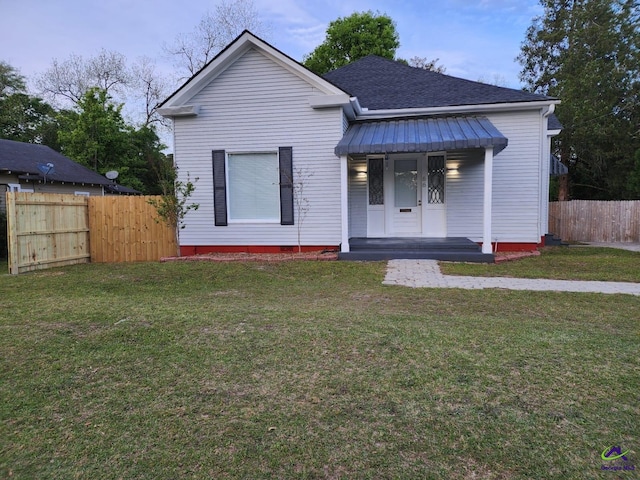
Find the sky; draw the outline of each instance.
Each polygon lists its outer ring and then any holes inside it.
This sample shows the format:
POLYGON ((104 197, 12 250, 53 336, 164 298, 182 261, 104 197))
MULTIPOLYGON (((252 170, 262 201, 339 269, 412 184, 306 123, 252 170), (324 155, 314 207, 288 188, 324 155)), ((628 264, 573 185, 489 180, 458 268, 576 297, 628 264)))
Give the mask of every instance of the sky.
MULTIPOLYGON (((324 40, 326 29, 330 21, 358 12, 370 10, 387 14, 395 21, 401 44, 396 56, 406 59, 416 56, 439 59, 447 74, 472 80, 481 80, 513 88, 521 88, 518 74, 520 67, 516 60, 527 29, 534 17, 543 13, 537 0, 253 0, 262 20, 270 27, 263 39, 299 62, 324 40)), ((64 61, 72 54, 90 57, 104 49, 123 53, 131 62, 142 56, 156 59, 161 71, 170 72, 173 63, 163 52, 162 46, 175 40, 177 35, 191 32, 207 10, 214 11, 217 0, 0 0, 0 60, 8 63, 26 77, 31 87, 34 78, 48 69, 54 59, 64 61)))

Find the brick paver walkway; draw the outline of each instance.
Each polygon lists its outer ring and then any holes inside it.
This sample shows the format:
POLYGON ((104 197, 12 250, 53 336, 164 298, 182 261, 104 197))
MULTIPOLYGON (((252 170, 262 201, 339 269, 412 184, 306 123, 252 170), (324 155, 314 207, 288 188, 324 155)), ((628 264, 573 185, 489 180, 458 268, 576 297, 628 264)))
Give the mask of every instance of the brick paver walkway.
POLYGON ((387 268, 387 272, 383 283, 387 285, 398 285, 410 287, 440 288, 483 289, 490 288, 520 290, 543 291, 557 291, 640 295, 640 283, 592 281, 580 281, 537 279, 525 279, 505 277, 479 277, 443 275, 436 260, 389 260, 387 268))

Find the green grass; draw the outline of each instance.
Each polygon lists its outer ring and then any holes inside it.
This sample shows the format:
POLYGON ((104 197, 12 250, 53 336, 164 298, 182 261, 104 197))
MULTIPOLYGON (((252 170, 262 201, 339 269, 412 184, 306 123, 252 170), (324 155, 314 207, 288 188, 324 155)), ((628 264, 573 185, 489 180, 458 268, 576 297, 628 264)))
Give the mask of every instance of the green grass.
POLYGON ((385 263, 294 262, 281 264, 221 264, 203 263, 84 265, 17 276, 0 275, 0 478, 32 479, 321 478, 602 478, 600 452, 609 445, 623 445, 637 468, 640 435, 638 389, 640 382, 640 299, 634 296, 502 291, 437 290, 382 286, 385 263))
POLYGON ((635 252, 610 248, 586 247, 548 247, 541 249, 541 256, 527 258, 496 264, 473 264, 441 262, 441 271, 448 275, 491 276, 526 278, 544 278, 570 280, 614 281, 629 282, 640 282, 640 252, 635 252))

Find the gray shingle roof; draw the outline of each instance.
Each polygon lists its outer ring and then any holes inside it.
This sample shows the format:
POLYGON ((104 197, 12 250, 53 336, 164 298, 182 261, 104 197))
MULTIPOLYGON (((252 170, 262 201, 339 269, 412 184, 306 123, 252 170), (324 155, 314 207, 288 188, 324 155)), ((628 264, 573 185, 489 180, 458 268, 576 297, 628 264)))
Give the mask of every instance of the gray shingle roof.
POLYGON ((54 164, 53 173, 47 175, 47 181, 71 183, 102 185, 111 185, 110 181, 101 175, 75 162, 47 146, 13 141, 0 138, 0 172, 6 170, 21 174, 28 174, 36 180, 44 178, 42 172, 38 169, 38 165, 50 163, 54 164))
POLYGON ((548 119, 548 129, 551 130, 562 130, 563 127, 560 121, 555 114, 551 114, 548 119))
POLYGON ((351 95, 357 97, 361 106, 372 110, 438 107, 468 105, 540 101, 554 98, 527 92, 485 84, 408 66, 401 63, 373 55, 371 55, 326 74, 324 78, 351 95))

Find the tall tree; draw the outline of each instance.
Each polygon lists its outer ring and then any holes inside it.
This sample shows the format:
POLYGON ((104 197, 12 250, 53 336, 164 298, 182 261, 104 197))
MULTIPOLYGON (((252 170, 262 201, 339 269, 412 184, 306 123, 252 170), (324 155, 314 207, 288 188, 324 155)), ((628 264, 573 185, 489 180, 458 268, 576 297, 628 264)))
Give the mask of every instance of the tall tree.
POLYGON ((182 73, 182 78, 190 77, 195 74, 244 30, 249 30, 258 35, 264 35, 268 32, 269 28, 260 18, 253 0, 223 0, 215 8, 214 12, 206 12, 199 23, 192 32, 178 35, 172 44, 163 46, 164 51, 175 60, 175 65, 182 73))
POLYGON ((124 121, 121 114, 122 106, 113 104, 106 91, 95 88, 91 88, 78 99, 77 106, 73 111, 66 112, 65 119, 70 128, 59 131, 59 138, 62 148, 62 152, 74 160, 100 173, 104 173, 109 170, 115 168, 127 154, 129 150, 129 136, 130 130, 124 121))
POLYGON ((162 151, 165 147, 160 141, 153 125, 145 125, 139 128, 130 125, 122 118, 122 104, 115 104, 104 89, 90 88, 79 100, 74 110, 61 112, 60 121, 63 126, 58 134, 62 153, 76 161, 102 174, 115 169, 119 174, 118 180, 121 184, 138 190, 147 194, 162 194, 166 189, 166 185, 173 183, 175 174, 172 162, 162 151))
POLYGON ((60 61, 54 59, 50 68, 36 79, 36 85, 43 95, 55 102, 61 100, 77 104, 89 89, 96 88, 104 90, 108 95, 112 96, 117 93, 121 93, 129 84, 132 78, 124 55, 114 51, 108 51, 103 49, 98 55, 87 58, 72 53, 67 60, 60 61))
POLYGON ((395 57, 396 50, 400 45, 395 23, 388 15, 369 11, 360 13, 356 12, 349 16, 332 21, 327 28, 325 41, 312 52, 304 58, 303 62, 306 67, 318 74, 322 74, 350 63, 371 54, 391 59, 395 57))
POLYGON ((42 143, 57 149, 57 127, 54 109, 40 98, 31 96, 27 93, 25 79, 19 72, 10 65, 4 62, 0 62, 0 138, 32 143, 42 143))
POLYGON ((93 88, 104 90, 108 96, 126 105, 128 116, 134 117, 139 125, 148 125, 154 123, 164 123, 162 118, 156 112, 157 107, 166 96, 169 89, 169 81, 159 73, 153 60, 144 56, 130 64, 122 53, 102 49, 97 55, 86 58, 72 53, 66 60, 61 61, 54 59, 49 69, 37 77, 36 85, 42 95, 60 107, 68 108, 77 105, 88 91, 93 88))
POLYGON ((561 135, 555 139, 555 147, 564 163, 569 167, 569 175, 560 179, 559 199, 580 198, 605 199, 629 198, 634 195, 628 180, 629 173, 634 167, 633 153, 640 147, 639 125, 640 117, 640 8, 638 0, 541 0, 544 10, 543 15, 536 17, 528 30, 518 59, 523 67, 520 76, 530 91, 559 97, 563 102, 556 110, 563 127, 561 135))

